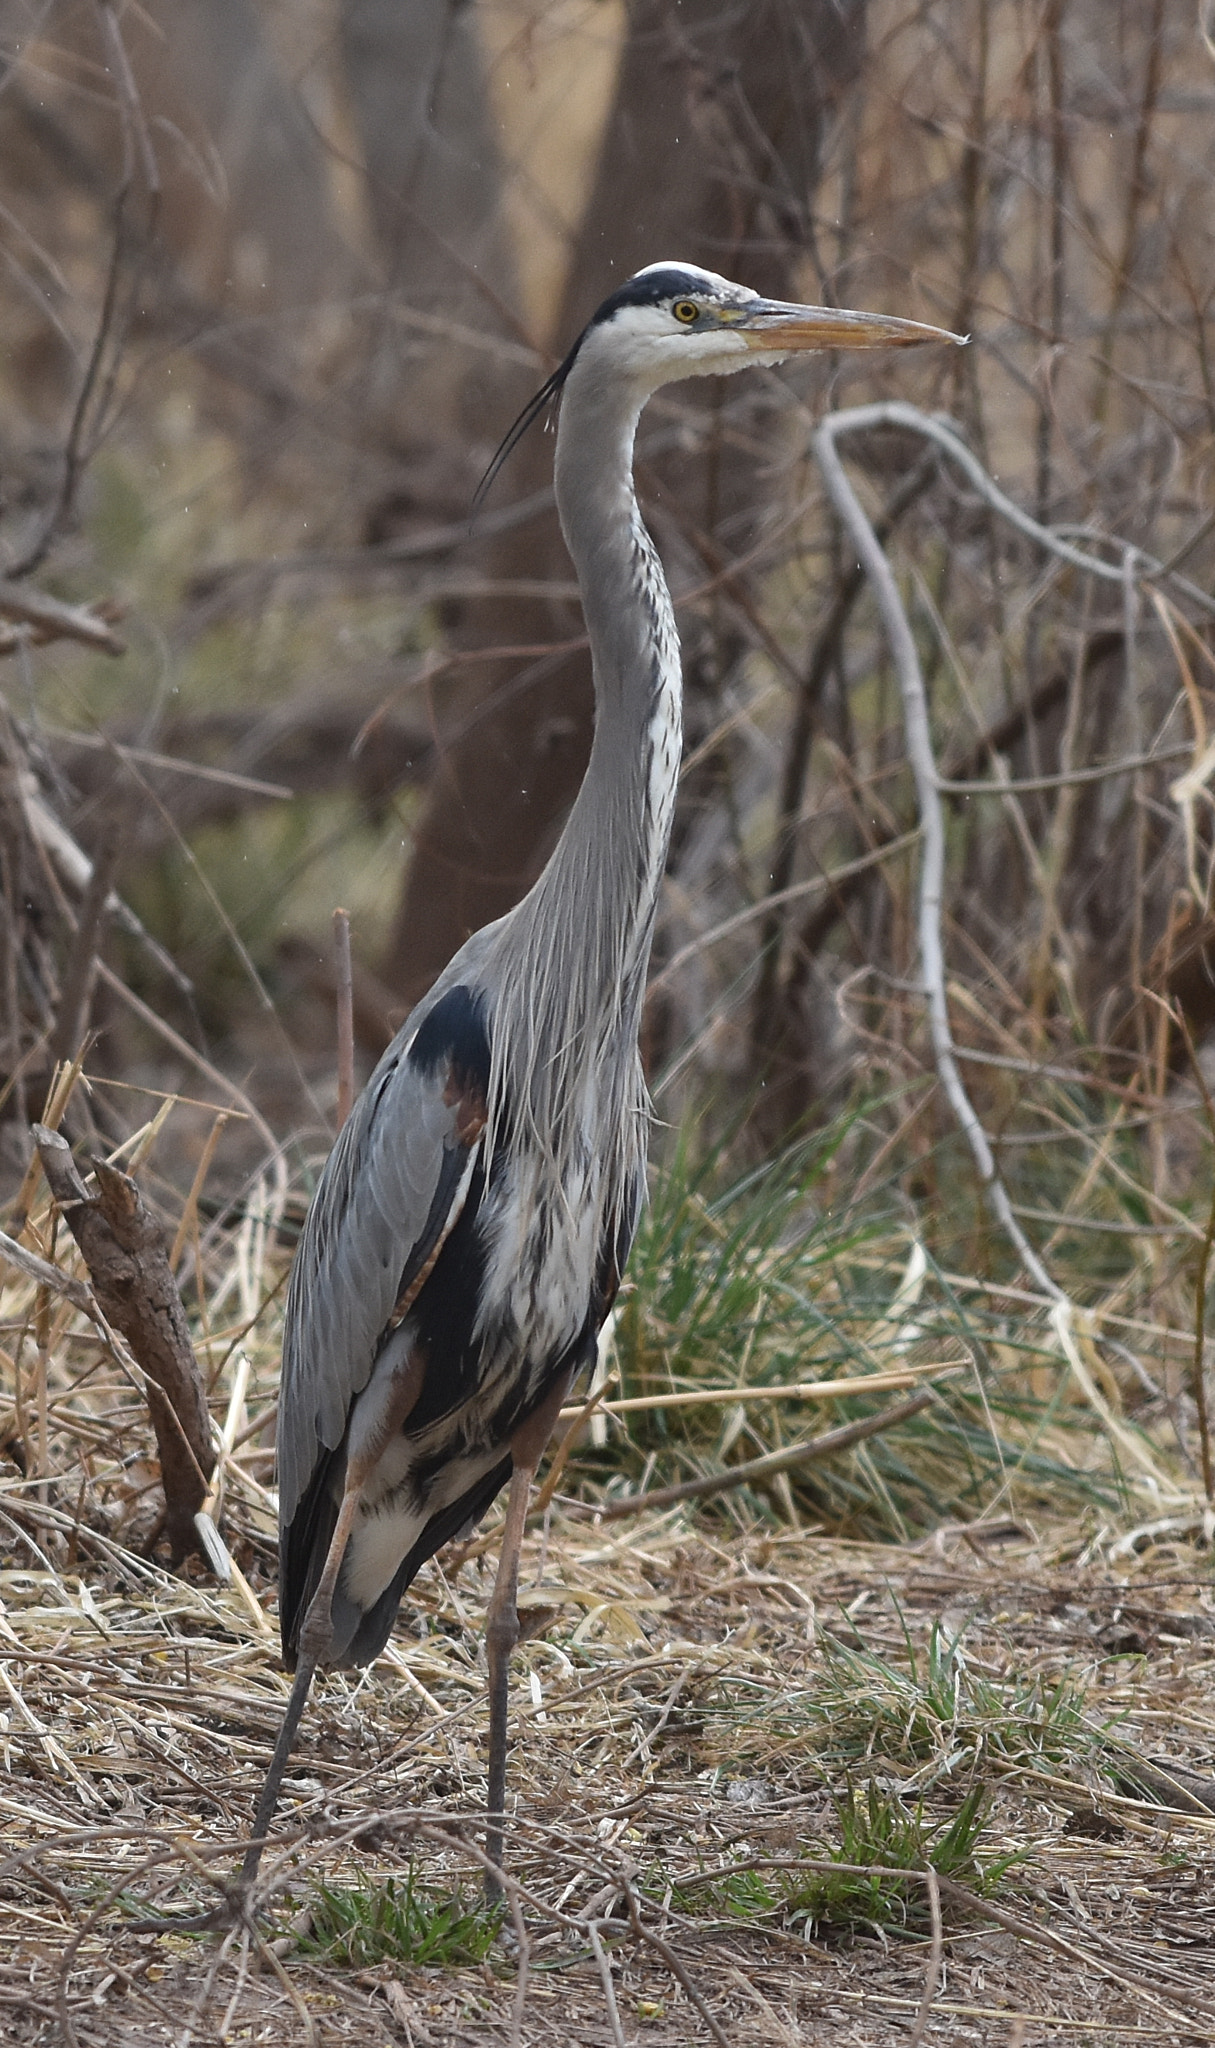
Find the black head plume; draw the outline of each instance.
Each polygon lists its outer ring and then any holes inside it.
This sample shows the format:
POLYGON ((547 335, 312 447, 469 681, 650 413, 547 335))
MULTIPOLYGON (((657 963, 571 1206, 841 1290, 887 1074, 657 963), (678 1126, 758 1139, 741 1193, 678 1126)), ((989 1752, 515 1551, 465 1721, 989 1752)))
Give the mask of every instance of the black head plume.
POLYGON ((602 302, 562 363, 528 402, 503 439, 478 486, 473 499, 473 512, 479 509, 499 471, 530 426, 558 398, 587 334, 594 328, 611 320, 620 310, 634 306, 658 305, 681 296, 700 295, 722 284, 709 273, 675 263, 660 263, 634 275, 602 302))
POLYGON ((529 428, 557 399, 574 363, 582 336, 568 355, 527 403, 508 431, 493 457, 474 494, 472 508, 474 512, 480 509, 497 474, 529 428))

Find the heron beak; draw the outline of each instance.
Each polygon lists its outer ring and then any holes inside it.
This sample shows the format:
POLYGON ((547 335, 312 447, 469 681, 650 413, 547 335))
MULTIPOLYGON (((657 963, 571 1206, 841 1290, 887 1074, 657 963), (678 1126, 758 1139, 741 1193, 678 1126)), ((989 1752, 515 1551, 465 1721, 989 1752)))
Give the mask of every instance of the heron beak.
POLYGON ((741 309, 737 318, 726 323, 740 334, 750 349, 766 352, 910 346, 942 341, 964 346, 969 338, 926 324, 885 315, 760 300, 741 309))

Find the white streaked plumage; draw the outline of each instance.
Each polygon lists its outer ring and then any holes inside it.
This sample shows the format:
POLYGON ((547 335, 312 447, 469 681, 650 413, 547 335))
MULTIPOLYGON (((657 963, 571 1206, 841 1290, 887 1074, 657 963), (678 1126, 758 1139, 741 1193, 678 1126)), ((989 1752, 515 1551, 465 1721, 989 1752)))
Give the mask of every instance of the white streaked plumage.
MULTIPOLYGON (((642 272, 609 298, 504 442, 489 478, 534 416, 561 395, 554 482, 563 531, 579 578, 592 657, 597 720, 587 773, 551 861, 522 903, 463 947, 385 1053, 333 1150, 306 1223, 288 1292, 279 1412, 280 1612, 285 1659, 299 1670, 255 1819, 255 1837, 265 1833, 316 1665, 368 1662, 384 1644, 403 1592, 422 1562, 512 1483, 502 1559, 487 1632, 491 1682, 489 1811, 501 1816, 504 1792, 507 1663, 516 1632, 515 1579, 529 1480, 564 1392, 591 1360, 628 1254, 642 1196, 648 1105, 637 1045, 645 976, 674 809, 681 743, 679 638, 661 565, 638 512, 631 473, 636 424, 647 398, 668 380, 780 361, 797 349, 944 339, 937 330, 873 316, 781 305, 695 267, 663 263, 642 272)), ((501 1859, 500 1819, 489 1830, 490 1859, 501 1859)), ((255 1841, 243 1866, 250 1881, 261 1854, 255 1841)))

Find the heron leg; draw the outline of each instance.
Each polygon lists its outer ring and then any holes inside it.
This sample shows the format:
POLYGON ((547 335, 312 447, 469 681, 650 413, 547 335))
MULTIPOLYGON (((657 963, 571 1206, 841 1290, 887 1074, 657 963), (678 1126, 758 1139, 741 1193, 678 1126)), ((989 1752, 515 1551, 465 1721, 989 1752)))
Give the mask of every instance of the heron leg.
MULTIPOLYGON (((502 1869, 508 1736, 509 1659, 519 1637, 518 1596, 519 1557, 535 1471, 568 1390, 571 1376, 564 1373, 542 1404, 511 1440, 513 1466, 497 1576, 487 1613, 486 1644, 489 1686, 488 1824, 485 1849, 492 1864, 502 1869)), ((501 1896, 501 1884, 493 1872, 486 1872, 486 1896, 491 1902, 501 1896)))
POLYGON ((317 1667, 328 1659, 333 1639, 332 1602, 338 1575, 367 1477, 366 1471, 349 1476, 321 1576, 308 1607, 301 1630, 295 1679, 256 1808, 250 1844, 245 1853, 240 1874, 241 1887, 246 1888, 256 1879, 267 1834, 276 1812, 282 1781, 317 1667))
MULTIPOLYGON (((508 1722, 509 1661, 520 1632, 517 1607, 519 1554, 535 1467, 516 1465, 512 1474, 505 1527, 496 1582, 487 1615, 486 1641, 489 1687, 488 1826, 485 1848, 492 1864, 502 1867, 508 1722)), ((491 1900, 501 1896, 501 1886, 494 1874, 486 1872, 486 1893, 491 1900)))
POLYGON ((316 1667, 315 1663, 301 1660, 298 1664, 290 1697, 260 1794, 252 1826, 252 1838, 243 1858, 239 1881, 242 1889, 247 1889, 256 1880, 267 1835, 277 1808, 282 1781, 310 1690, 316 1667))
POLYGON ((240 1884, 245 1889, 256 1879, 267 1833, 276 1812, 282 1781, 317 1667, 329 1661, 333 1640, 333 1599, 339 1572, 367 1483, 391 1435, 403 1426, 422 1389, 425 1361, 414 1355, 392 1374, 366 1404, 350 1445, 343 1496, 321 1575, 305 1615, 299 1636, 296 1676, 255 1813, 252 1838, 241 1865, 240 1884))

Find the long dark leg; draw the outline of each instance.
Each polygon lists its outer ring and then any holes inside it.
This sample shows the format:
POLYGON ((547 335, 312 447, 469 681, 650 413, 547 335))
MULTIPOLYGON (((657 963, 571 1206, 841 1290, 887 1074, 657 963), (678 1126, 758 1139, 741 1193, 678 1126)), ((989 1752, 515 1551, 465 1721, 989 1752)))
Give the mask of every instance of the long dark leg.
POLYGON ((349 1447, 343 1496, 320 1578, 305 1615, 299 1638, 296 1677, 255 1812, 253 1838, 242 1862, 240 1882, 246 1889, 256 1879, 266 1837, 276 1811, 282 1780, 317 1667, 330 1661, 333 1639, 332 1603, 339 1573, 363 1493, 387 1442, 403 1425, 418 1398, 424 1380, 424 1360, 412 1355, 358 1414, 349 1447))
MULTIPOLYGON (((508 1725, 509 1661, 520 1632, 517 1608, 519 1555, 535 1466, 516 1465, 512 1475, 497 1578, 487 1614, 486 1641, 489 1687, 488 1825, 485 1851, 494 1865, 502 1867, 508 1725)), ((492 1873, 486 1872, 486 1896, 493 1901, 501 1896, 501 1884, 492 1873)))
POLYGON ((256 1879, 267 1835, 277 1808, 282 1781, 315 1674, 316 1663, 301 1660, 298 1664, 287 1708, 279 1731, 271 1761, 261 1790, 252 1826, 252 1839, 242 1862, 240 1880, 241 1888, 248 1888, 256 1879))
MULTIPOLYGON (((487 1615, 486 1640, 490 1714, 488 1769, 488 1822, 485 1850, 491 1862, 501 1870, 503 1859, 510 1657, 520 1634, 517 1605, 519 1557, 534 1474, 569 1387, 571 1375, 564 1373, 542 1404, 511 1440, 513 1468, 497 1576, 487 1615)), ((485 1880, 486 1897, 492 1902, 501 1896, 501 1883, 488 1871, 485 1880)))
POLYGON ((240 1884, 247 1889, 256 1879, 267 1834, 276 1811, 283 1778, 316 1669, 328 1660, 333 1640, 332 1602, 337 1578, 363 1491, 363 1477, 348 1482, 320 1579, 308 1608, 301 1631, 295 1680, 255 1811, 251 1841, 241 1865, 240 1884))

